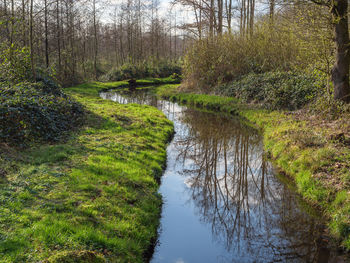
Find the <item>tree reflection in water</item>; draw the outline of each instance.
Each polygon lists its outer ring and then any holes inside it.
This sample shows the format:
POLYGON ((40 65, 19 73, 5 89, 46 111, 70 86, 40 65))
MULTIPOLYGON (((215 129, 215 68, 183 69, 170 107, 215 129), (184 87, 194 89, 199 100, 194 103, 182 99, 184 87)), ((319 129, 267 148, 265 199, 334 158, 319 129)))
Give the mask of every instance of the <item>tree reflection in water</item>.
POLYGON ((188 135, 176 141, 176 146, 180 154, 177 159, 184 162, 190 159, 192 163, 190 168, 184 171, 191 194, 203 222, 211 224, 213 235, 219 242, 223 242, 234 257, 241 260, 254 258, 258 262, 327 262, 330 256, 328 251, 320 239, 322 228, 317 219, 312 217, 298 207, 297 197, 283 184, 279 182, 273 174, 272 168, 269 163, 265 160, 261 135, 253 128, 243 124, 242 120, 234 119, 187 109, 181 120, 188 125, 189 131, 188 135))
MULTIPOLYGON (((122 95, 115 92, 101 93, 103 98, 123 103, 135 103, 151 105, 159 108, 174 122, 176 132, 175 141, 171 144, 176 147, 169 153, 172 160, 173 154, 177 155, 172 168, 168 168, 180 173, 185 177, 190 200, 195 204, 195 209, 202 222, 210 226, 216 242, 225 246, 227 253, 216 260, 223 262, 339 262, 336 253, 327 248, 327 241, 322 239, 323 227, 318 217, 310 215, 314 213, 284 184, 277 179, 269 162, 265 159, 261 137, 259 132, 239 119, 189 109, 170 102, 158 100, 147 91, 137 91, 131 92, 125 91, 122 95)), ((164 246, 165 251, 158 249, 158 258, 163 256, 171 248, 164 246)), ((180 240, 174 239, 175 244, 180 240)))

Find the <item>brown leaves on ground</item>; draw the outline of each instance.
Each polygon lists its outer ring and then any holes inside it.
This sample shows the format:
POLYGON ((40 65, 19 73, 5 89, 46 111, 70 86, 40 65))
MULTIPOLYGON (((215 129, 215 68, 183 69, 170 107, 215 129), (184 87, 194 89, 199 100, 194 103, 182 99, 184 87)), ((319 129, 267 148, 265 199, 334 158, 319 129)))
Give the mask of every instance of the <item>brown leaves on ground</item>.
POLYGON ((350 114, 344 114, 341 118, 335 119, 326 119, 321 116, 315 114, 311 114, 308 110, 300 110, 287 114, 292 116, 294 120, 299 121, 305 121, 308 127, 312 130, 316 130, 320 131, 324 134, 326 139, 335 143, 340 143, 346 146, 350 146, 350 114))
POLYGON ((304 127, 302 131, 294 132, 296 133, 291 136, 297 141, 295 142, 303 148, 308 148, 312 147, 313 149, 322 148, 327 148, 335 150, 335 154, 329 157, 329 161, 324 164, 314 173, 313 177, 319 180, 325 187, 334 189, 337 191, 345 189, 350 189, 350 114, 344 114, 341 118, 335 119, 326 119, 320 116, 311 113, 305 110, 299 110, 299 111, 287 113, 296 121, 304 124, 304 127))

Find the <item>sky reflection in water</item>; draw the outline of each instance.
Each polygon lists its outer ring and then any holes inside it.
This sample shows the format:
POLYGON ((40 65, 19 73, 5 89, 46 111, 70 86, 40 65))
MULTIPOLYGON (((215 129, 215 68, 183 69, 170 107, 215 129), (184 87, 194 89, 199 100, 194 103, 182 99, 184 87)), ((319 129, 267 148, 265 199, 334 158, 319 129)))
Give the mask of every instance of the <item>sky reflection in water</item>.
POLYGON ((187 263, 212 262, 323 262, 338 262, 336 255, 327 248, 327 242, 322 238, 323 228, 316 216, 311 216, 302 203, 288 187, 277 179, 272 167, 266 160, 263 149, 262 138, 259 132, 239 119, 216 114, 197 111, 168 101, 161 101, 144 91, 136 91, 132 93, 119 94, 115 92, 101 93, 103 98, 123 103, 136 103, 154 106, 163 111, 169 119, 174 122, 176 133, 174 139, 167 149, 168 156, 167 169, 162 179, 160 190, 164 200, 158 246, 151 262, 187 263))

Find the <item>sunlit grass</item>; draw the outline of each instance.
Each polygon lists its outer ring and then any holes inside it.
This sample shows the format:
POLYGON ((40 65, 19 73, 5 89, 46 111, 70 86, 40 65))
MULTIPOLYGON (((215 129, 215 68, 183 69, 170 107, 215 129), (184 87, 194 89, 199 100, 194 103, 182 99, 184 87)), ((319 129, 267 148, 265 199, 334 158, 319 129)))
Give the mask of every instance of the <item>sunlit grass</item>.
POLYGON ((173 131, 172 125, 161 112, 152 107, 136 105, 123 105, 100 99, 98 95, 99 90, 120 86, 123 82, 101 84, 97 83, 85 84, 65 90, 85 107, 89 112, 83 129, 72 136, 68 142, 55 145, 44 145, 19 153, 13 157, 0 160, 7 172, 5 180, 0 180, 0 262, 39 262, 43 260, 50 262, 141 262, 156 236, 162 199, 157 192, 159 179, 166 162, 166 144, 173 131))
POLYGON ((195 94, 179 92, 176 90, 179 85, 163 85, 157 89, 157 95, 161 97, 172 101, 176 101, 183 104, 187 104, 199 109, 211 110, 216 111, 232 114, 236 114, 238 108, 237 106, 239 102, 237 99, 230 97, 223 97, 201 94, 195 94))

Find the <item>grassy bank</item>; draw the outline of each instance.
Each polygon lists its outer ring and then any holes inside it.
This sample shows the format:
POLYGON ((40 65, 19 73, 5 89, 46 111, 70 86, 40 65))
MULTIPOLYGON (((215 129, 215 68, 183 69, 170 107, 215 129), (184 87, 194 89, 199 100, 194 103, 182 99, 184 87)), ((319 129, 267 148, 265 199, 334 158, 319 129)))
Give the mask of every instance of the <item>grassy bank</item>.
POLYGON ((135 105, 123 105, 100 99, 98 95, 99 90, 115 87, 126 83, 119 82, 105 84, 97 83, 80 85, 66 90, 73 98, 85 106, 88 111, 84 127, 73 134, 68 141, 52 145, 43 145, 25 150, 14 149, 0 144, 0 262, 142 262, 156 237, 162 198, 157 193, 159 180, 166 161, 166 144, 173 132, 172 125, 161 112, 152 107, 135 105))
POLYGON ((199 94, 185 93, 176 91, 179 85, 164 85, 157 88, 157 95, 165 99, 173 101, 177 101, 181 103, 190 105, 193 107, 200 109, 212 110, 232 114, 238 114, 239 105, 238 107, 239 102, 237 99, 230 97, 222 97, 210 95, 199 94))
POLYGON ((239 104, 234 98, 206 95, 180 93, 175 85, 159 87, 157 93, 164 98, 174 100, 201 108, 238 114, 255 124, 263 130, 265 147, 276 163, 278 167, 294 180, 298 191, 307 201, 322 210, 329 223, 329 229, 332 235, 341 241, 343 246, 350 251, 350 149, 350 116, 345 116, 340 120, 326 122, 314 116, 305 116, 296 112, 271 111, 258 109, 250 109, 246 106, 239 104))

